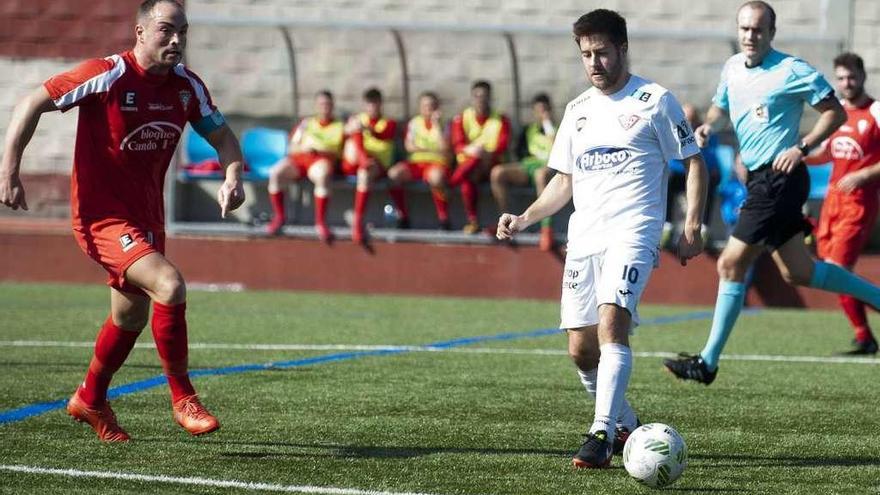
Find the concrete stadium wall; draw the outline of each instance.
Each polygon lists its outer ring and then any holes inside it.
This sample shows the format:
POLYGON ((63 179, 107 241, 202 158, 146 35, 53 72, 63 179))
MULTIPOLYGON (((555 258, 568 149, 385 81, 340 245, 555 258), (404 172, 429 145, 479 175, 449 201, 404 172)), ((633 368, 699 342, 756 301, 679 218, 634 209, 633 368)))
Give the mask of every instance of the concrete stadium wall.
MULTIPOLYGON (((469 1, 405 0, 189 0, 187 4, 191 16, 258 17, 322 20, 424 22, 568 27, 583 12, 599 6, 615 9, 627 17, 631 32, 660 29, 711 31, 734 35, 734 13, 739 0, 654 0, 558 1, 550 3, 521 0, 475 0, 469 1)), ((131 45, 130 23, 136 0, 88 2, 89 9, 68 8, 82 2, 43 0, 4 0, 0 7, 0 132, 5 134, 13 105, 50 75, 69 68, 86 55, 105 55, 131 45), (86 39, 103 39, 100 45, 87 44, 86 39), (106 35, 99 38, 90 35, 96 31, 106 35)), ((253 28, 224 28, 193 24, 190 36, 189 65, 206 80, 218 104, 226 114, 285 121, 292 107, 287 61, 281 36, 276 31, 253 28)), ((357 111, 360 94, 367 85, 377 85, 387 92, 389 114, 398 117, 403 106, 399 67, 391 35, 312 29, 294 31, 303 113, 310 112, 313 91, 327 86, 338 94, 340 111, 357 111)), ((446 103, 446 113, 450 115, 466 105, 469 83, 476 78, 486 78, 496 83, 496 105, 510 112, 512 91, 505 42, 498 35, 425 33, 404 33, 411 75, 412 98, 423 89, 436 89, 446 103)), ((774 0, 779 17, 779 48, 800 54, 827 72, 837 46, 785 44, 785 36, 807 36, 824 33, 848 40, 865 58, 870 71, 869 88, 878 88, 873 80, 880 74, 880 48, 874 43, 880 33, 880 3, 873 0, 774 0), (857 15, 850 16, 850 3, 857 15)), ((700 43, 634 39, 631 46, 632 70, 669 87, 682 99, 706 106, 713 92, 721 64, 732 52, 727 43, 717 41, 700 43)), ((558 108, 585 87, 576 49, 567 36, 520 35, 516 37, 521 66, 523 109, 536 91, 549 91, 558 108)), ((24 158, 24 171, 67 174, 70 166, 74 131, 73 115, 45 115, 24 158)))

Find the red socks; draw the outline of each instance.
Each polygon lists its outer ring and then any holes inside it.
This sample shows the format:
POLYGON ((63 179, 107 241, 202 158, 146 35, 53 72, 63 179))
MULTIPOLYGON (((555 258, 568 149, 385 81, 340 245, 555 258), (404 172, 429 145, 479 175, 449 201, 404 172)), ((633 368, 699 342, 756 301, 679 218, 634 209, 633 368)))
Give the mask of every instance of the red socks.
POLYGON ((356 190, 354 202, 354 226, 360 229, 363 225, 363 217, 366 209, 367 201, 369 197, 369 191, 364 191, 356 190))
POLYGON ((841 307, 854 328, 856 341, 865 342, 871 339, 872 335, 867 319, 865 305, 860 301, 850 296, 840 294, 839 299, 841 307))
POLYGON ((314 196, 315 206, 315 221, 316 225, 326 225, 326 215, 328 204, 328 197, 322 197, 314 196))
POLYGON ((437 212, 438 220, 441 222, 448 222, 448 202, 444 188, 432 188, 431 191, 432 198, 437 212))
POLYGON ((403 188, 399 186, 391 186, 389 189, 389 195, 400 213, 401 218, 405 219, 408 218, 408 212, 406 204, 405 196, 405 192, 403 188))
POLYGON ((153 306, 152 331, 154 339, 171 392, 173 402, 189 395, 194 395, 195 391, 189 379, 188 372, 188 351, 187 328, 185 316, 186 303, 174 305, 165 305, 154 301, 153 306))
POLYGON ((467 218, 469 222, 477 222, 477 189, 475 184, 469 180, 465 180, 460 184, 461 193, 467 218))
POLYGON ((127 358, 139 335, 139 332, 125 331, 114 324, 110 316, 101 328, 96 339, 94 354, 91 361, 84 381, 77 391, 80 398, 89 406, 99 406, 105 402, 108 388, 114 373, 118 370, 127 358))
POLYGON ((284 192, 277 192, 275 193, 270 193, 269 196, 270 201, 273 212, 273 222, 278 222, 283 225, 286 219, 284 201, 284 192))
POLYGON ((479 159, 475 158, 470 158, 458 164, 449 181, 450 187, 455 187, 462 184, 468 180, 471 173, 477 166, 479 163, 479 159))

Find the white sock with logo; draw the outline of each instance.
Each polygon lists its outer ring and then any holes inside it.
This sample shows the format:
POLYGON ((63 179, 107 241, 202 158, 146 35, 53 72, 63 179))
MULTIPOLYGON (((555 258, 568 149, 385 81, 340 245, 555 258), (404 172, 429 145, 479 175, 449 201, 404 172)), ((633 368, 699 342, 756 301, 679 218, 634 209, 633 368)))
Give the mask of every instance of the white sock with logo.
POLYGON ((618 417, 622 411, 622 407, 632 368, 632 352, 629 347, 621 344, 610 343, 600 346, 600 361, 597 369, 595 414, 593 423, 590 429, 590 434, 601 430, 605 431, 609 440, 613 439, 615 425, 618 417))
MULTIPOLYGON (((616 422, 616 427, 621 427, 625 428, 630 432, 634 431, 638 423, 638 418, 634 410, 626 398, 624 397, 621 407, 621 410, 616 422)), ((578 368, 577 371, 580 380, 590 397, 595 401, 596 395, 596 384, 598 367, 586 372, 578 368)))

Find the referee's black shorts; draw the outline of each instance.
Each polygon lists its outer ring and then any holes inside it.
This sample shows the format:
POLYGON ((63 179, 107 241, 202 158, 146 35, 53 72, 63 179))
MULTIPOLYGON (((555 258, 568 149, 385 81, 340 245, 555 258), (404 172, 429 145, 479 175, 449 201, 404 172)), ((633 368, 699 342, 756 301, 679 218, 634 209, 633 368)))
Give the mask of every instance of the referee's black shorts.
POLYGON ((747 182, 747 197, 741 209, 739 217, 731 235, 749 245, 764 245, 775 251, 798 233, 811 234, 812 226, 803 215, 802 208, 808 197, 810 186, 810 178, 806 166, 802 162, 792 173, 787 175, 773 170, 771 164, 767 164, 754 171, 749 171, 747 182))

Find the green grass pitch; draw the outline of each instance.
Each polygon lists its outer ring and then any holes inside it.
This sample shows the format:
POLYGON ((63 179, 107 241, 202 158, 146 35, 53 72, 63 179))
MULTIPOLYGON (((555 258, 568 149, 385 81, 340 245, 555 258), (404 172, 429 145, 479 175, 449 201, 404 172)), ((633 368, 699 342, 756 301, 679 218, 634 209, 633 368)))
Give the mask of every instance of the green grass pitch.
MULTIPOLYGON (((127 445, 102 445, 87 427, 75 423, 61 409, 0 425, 0 465, 102 472, 110 476, 102 479, 0 470, 0 493, 120 494, 125 493, 262 493, 258 486, 222 488, 201 483, 181 484, 121 479, 122 474, 264 483, 283 490, 295 486, 331 487, 380 493, 473 494, 624 494, 650 491, 629 479, 618 456, 607 471, 574 471, 569 462, 592 418, 592 408, 566 355, 563 334, 480 342, 435 352, 404 352, 194 379, 204 402, 222 421, 220 432, 195 439, 173 424, 165 385, 126 395, 112 401, 121 423, 134 439, 127 445)), ((768 356, 828 357, 847 346, 851 330, 838 312, 768 310, 742 316, 725 352, 733 356, 753 355, 755 360, 723 359, 718 379, 711 387, 675 381, 661 369, 661 359, 644 353, 700 350, 710 323, 705 319, 641 326, 631 343, 637 353, 628 396, 644 422, 664 422, 676 427, 688 443, 690 462, 681 479, 668 491, 693 493, 780 494, 880 493, 880 359, 853 362, 770 361, 768 356)), ((188 305, 189 336, 192 344, 230 344, 194 347, 189 356, 192 369, 278 362, 349 352, 352 345, 415 345, 552 327, 558 324, 558 305, 553 302, 339 295, 271 292, 216 293, 191 292, 188 305), (301 344, 301 349, 252 349, 249 344, 301 344)), ((0 412, 69 396, 83 376, 91 354, 89 343, 108 312, 108 290, 98 286, 0 284, 0 412), (52 346, 12 345, 11 341, 53 341, 52 346)), ((114 387, 161 374, 154 348, 136 348, 114 381, 114 387)), ((642 319, 689 314, 709 308, 643 306, 642 319)), ((152 343, 148 328, 138 342, 152 343)))

